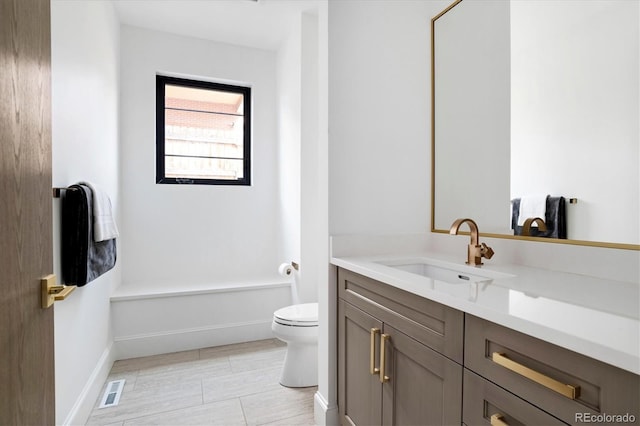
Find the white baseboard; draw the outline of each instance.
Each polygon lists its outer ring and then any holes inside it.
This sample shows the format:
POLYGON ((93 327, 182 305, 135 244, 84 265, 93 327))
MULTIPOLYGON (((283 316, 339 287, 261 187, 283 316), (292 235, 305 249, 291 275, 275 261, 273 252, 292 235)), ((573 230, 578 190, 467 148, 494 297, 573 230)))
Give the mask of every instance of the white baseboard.
POLYGON ((65 425, 76 425, 80 424, 85 425, 93 409, 95 403, 109 374, 115 360, 115 353, 113 344, 110 344, 104 351, 91 374, 72 408, 66 417, 63 423, 65 425))
POLYGON ((126 359, 210 347, 273 338, 273 334, 271 330, 271 319, 267 320, 225 324, 210 326, 128 336, 116 337, 114 340, 116 359, 126 359))
POLYGON ((339 417, 338 408, 336 404, 332 405, 328 403, 324 397, 320 392, 316 392, 314 396, 314 418, 316 425, 336 426, 340 424, 339 417))

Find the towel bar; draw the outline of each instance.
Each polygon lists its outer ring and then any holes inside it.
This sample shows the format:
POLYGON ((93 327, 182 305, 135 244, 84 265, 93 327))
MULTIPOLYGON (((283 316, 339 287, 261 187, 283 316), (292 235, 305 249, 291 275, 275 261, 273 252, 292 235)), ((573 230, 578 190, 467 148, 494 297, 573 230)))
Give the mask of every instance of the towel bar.
POLYGON ((53 198, 60 198, 61 196, 61 192, 64 191, 68 190, 73 191, 77 189, 73 188, 59 187, 54 187, 53 190, 53 198))

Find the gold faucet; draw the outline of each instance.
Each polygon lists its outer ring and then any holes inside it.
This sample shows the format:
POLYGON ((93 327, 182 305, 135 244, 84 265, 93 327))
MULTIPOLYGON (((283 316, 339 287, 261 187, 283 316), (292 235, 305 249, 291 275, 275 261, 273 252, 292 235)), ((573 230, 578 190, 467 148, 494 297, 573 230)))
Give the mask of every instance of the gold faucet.
POLYGON ((454 221, 450 229, 450 235, 457 235, 460 227, 464 222, 468 223, 470 230, 470 243, 468 246, 468 258, 466 262, 467 264, 479 267, 483 264, 481 260, 483 256, 489 260, 494 254, 493 249, 485 244, 486 243, 479 244, 479 233, 477 225, 472 219, 468 218, 458 219, 454 221))
POLYGON ((547 231, 547 228, 545 223, 543 219, 539 217, 534 217, 536 218, 527 218, 524 223, 522 229, 522 235, 525 236, 530 236, 531 234, 531 227, 533 223, 537 223, 539 231, 547 231))

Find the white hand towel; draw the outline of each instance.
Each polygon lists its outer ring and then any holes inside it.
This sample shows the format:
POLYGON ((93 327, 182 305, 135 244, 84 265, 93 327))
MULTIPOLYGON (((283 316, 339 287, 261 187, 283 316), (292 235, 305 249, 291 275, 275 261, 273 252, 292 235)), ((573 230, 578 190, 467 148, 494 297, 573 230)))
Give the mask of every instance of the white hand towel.
MULTIPOLYGON (((546 202, 548 195, 544 194, 537 194, 533 195, 522 196, 520 202, 518 221, 518 226, 523 226, 526 219, 531 218, 539 217, 544 220, 546 216, 546 202)), ((532 226, 537 226, 537 224, 533 224, 532 226)))
POLYGON ((94 241, 97 242, 113 239, 119 236, 118 230, 112 213, 112 208, 110 199, 105 191, 102 190, 94 184, 90 182, 81 182, 79 183, 89 187, 93 194, 93 215, 94 237, 94 241))

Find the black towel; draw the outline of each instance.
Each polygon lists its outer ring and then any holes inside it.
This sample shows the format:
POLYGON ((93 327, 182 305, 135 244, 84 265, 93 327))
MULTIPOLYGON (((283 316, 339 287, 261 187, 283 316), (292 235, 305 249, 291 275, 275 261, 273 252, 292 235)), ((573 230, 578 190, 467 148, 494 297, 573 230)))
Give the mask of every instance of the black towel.
POLYGON ((62 251, 62 277, 65 284, 83 286, 113 268, 116 261, 116 243, 115 239, 98 242, 94 242, 93 233, 93 197, 91 189, 84 185, 72 185, 64 193, 62 200, 62 224, 61 229, 62 251))
MULTIPOLYGON (((539 231, 537 227, 530 227, 530 236, 537 237, 542 237, 563 239, 567 239, 566 226, 565 197, 554 197, 548 196, 546 200, 546 212, 544 220, 548 231, 539 231)), ((520 198, 511 199, 512 207, 512 221, 511 226, 514 231, 514 235, 522 235, 522 227, 518 225, 520 202, 520 198)))

